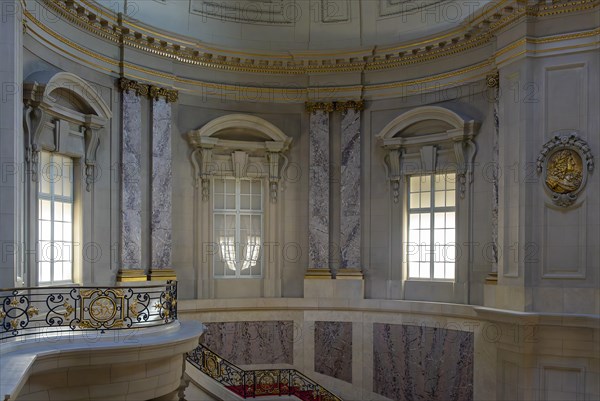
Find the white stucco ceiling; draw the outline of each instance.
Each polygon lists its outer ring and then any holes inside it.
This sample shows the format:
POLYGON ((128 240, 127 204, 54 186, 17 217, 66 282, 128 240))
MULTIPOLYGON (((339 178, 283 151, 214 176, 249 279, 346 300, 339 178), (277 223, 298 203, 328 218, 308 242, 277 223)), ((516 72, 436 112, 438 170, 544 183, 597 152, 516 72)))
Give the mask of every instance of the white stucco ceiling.
POLYGON ((345 49, 394 44, 429 36, 458 26, 477 10, 486 5, 491 0, 258 0, 96 0, 102 5, 116 12, 123 12, 130 18, 159 29, 190 37, 207 44, 245 50, 299 51, 308 50, 345 49))

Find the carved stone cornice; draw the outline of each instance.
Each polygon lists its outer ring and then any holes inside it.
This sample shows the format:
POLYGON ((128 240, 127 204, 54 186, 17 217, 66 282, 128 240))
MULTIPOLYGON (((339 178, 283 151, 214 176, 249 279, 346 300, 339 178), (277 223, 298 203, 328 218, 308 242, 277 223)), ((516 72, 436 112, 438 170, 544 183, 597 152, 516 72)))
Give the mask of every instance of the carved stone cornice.
POLYGON ((125 78, 119 78, 119 87, 121 91, 128 92, 134 90, 137 96, 146 96, 157 100, 162 97, 164 97, 166 101, 172 103, 178 101, 178 91, 161 87, 140 83, 136 81, 125 78))
POLYGON ((335 111, 340 111, 344 113, 351 109, 356 111, 360 111, 364 110, 364 101, 362 100, 354 101, 356 100, 352 100, 348 101, 320 102, 306 102, 305 105, 306 112, 313 113, 318 110, 322 110, 328 113, 335 111))
MULTIPOLYGON (((207 68, 242 72, 270 74, 291 74, 324 73, 388 69, 428 61, 462 52, 489 43, 495 33, 520 19, 524 15, 538 18, 595 9, 600 3, 596 0, 559 0, 551 2, 527 4, 518 0, 498 3, 497 7, 485 7, 460 28, 431 37, 391 46, 384 46, 366 50, 319 52, 306 56, 287 52, 273 53, 267 56, 257 53, 220 49, 190 42, 184 38, 178 38, 171 33, 154 31, 151 27, 141 28, 138 23, 119 16, 107 9, 92 5, 83 0, 42 0, 50 9, 72 23, 110 41, 180 62, 207 68)), ((32 17, 31 13, 26 13, 27 17, 32 17)))

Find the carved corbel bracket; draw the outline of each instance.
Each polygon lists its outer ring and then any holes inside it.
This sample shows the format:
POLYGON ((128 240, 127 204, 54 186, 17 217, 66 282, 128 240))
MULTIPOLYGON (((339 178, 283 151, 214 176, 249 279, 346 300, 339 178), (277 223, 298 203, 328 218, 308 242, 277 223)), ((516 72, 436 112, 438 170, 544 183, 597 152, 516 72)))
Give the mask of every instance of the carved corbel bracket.
POLYGON ((40 107, 40 103, 39 99, 43 92, 44 88, 36 83, 30 84, 26 84, 24 88, 24 99, 25 107, 23 125, 24 123, 25 143, 26 150, 25 159, 33 182, 38 182, 38 168, 40 147, 39 142, 43 124, 42 123, 45 116, 44 110, 40 107))
POLYGON ((394 203, 399 203, 400 191, 400 183, 402 179, 402 175, 401 166, 402 164, 401 159, 404 153, 404 148, 397 148, 395 149, 390 149, 387 154, 384 161, 384 165, 386 169, 388 180, 390 184, 394 203))
POLYGON ((85 146, 85 159, 86 191, 90 191, 92 186, 95 181, 95 172, 97 156, 97 152, 100 142, 100 130, 103 126, 96 122, 94 116, 86 116, 86 120, 83 126, 84 130, 85 146))
POLYGON ((473 162, 477 149, 476 144, 470 139, 463 140, 454 142, 454 148, 457 165, 457 178, 459 186, 459 195, 461 199, 464 199, 466 191, 466 187, 467 181, 470 185, 473 180, 473 162))
POLYGON ((204 148, 200 148, 201 163, 200 166, 200 175, 202 190, 202 201, 209 201, 210 191, 210 178, 213 173, 212 167, 212 148, 202 147, 204 148))
POLYGON ((279 162, 279 156, 283 157, 284 161, 284 164, 281 170, 283 172, 287 166, 288 162, 288 158, 280 152, 269 152, 266 154, 269 168, 269 186, 270 196, 271 202, 276 203, 277 201, 280 177, 279 162))

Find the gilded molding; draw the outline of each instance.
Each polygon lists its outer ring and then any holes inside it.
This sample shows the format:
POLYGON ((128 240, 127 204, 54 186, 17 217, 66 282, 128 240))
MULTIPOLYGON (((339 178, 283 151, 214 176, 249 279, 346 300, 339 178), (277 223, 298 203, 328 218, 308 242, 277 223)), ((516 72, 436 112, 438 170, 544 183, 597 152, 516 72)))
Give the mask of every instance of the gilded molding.
POLYGON ((309 59, 303 59, 307 55, 298 56, 282 53, 265 54, 224 50, 205 46, 180 38, 139 26, 128 20, 120 20, 118 16, 97 7, 84 0, 43 0, 46 5, 69 21, 105 39, 180 62, 213 69, 252 73, 298 75, 310 73, 330 73, 388 69, 428 61, 469 50, 489 43, 495 32, 517 21, 523 16, 541 17, 588 10, 598 7, 598 0, 583 0, 575 1, 561 0, 548 4, 525 5, 515 1, 504 1, 491 8, 487 8, 463 27, 442 34, 436 37, 395 46, 384 47, 380 50, 366 51, 349 51, 308 54, 309 59))
POLYGON ((364 100, 349 100, 351 101, 318 102, 306 102, 305 105, 306 112, 313 113, 318 110, 322 110, 328 113, 335 111, 340 111, 344 113, 351 109, 358 111, 364 110, 364 100))
POLYGON ((137 96, 148 96, 149 92, 149 85, 144 84, 140 84, 139 82, 125 78, 120 78, 118 82, 119 84, 119 89, 127 93, 132 90, 134 90, 137 96))
POLYGON ((134 90, 137 96, 147 96, 153 99, 158 99, 163 96, 167 102, 176 102, 178 99, 178 90, 169 89, 152 85, 144 84, 140 83, 136 81, 125 78, 120 78, 118 82, 120 90, 127 92, 134 90))
POLYGON ((357 100, 359 101, 349 100, 351 101, 339 102, 335 102, 335 110, 338 111, 345 113, 349 110, 352 109, 356 111, 360 111, 364 110, 364 100, 357 100))
POLYGON ((178 90, 168 89, 164 88, 155 86, 150 86, 149 96, 154 99, 157 99, 161 97, 164 97, 166 101, 172 103, 178 100, 178 90))
POLYGON ((499 88, 499 70, 498 72, 497 70, 492 73, 487 75, 486 78, 486 84, 488 88, 499 88))
POLYGON ((335 110, 335 106, 334 102, 306 102, 305 104, 305 108, 307 112, 312 113, 316 112, 318 110, 322 110, 328 113, 330 113, 334 111, 335 110))

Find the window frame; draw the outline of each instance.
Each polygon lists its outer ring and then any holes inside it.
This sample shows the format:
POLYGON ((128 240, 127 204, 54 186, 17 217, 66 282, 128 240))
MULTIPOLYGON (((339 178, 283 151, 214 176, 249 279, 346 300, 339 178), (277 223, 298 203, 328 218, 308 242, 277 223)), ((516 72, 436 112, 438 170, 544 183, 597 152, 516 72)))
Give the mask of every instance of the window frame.
MULTIPOLYGON (((258 259, 260 274, 250 274, 246 275, 242 274, 240 265, 245 260, 241 258, 241 239, 241 231, 240 216, 260 216, 260 252, 264 253, 265 203, 265 199, 264 180, 258 177, 215 176, 212 180, 211 225, 211 234, 213 242, 216 246, 217 251, 213 253, 212 264, 212 278, 217 280, 224 279, 263 279, 265 263, 261 253, 258 259), (234 245, 236 248, 236 270, 235 275, 217 275, 215 267, 216 265, 216 258, 222 258, 221 244, 215 236, 215 215, 235 215, 235 236, 234 245), (235 209, 229 209, 225 208, 219 209, 215 207, 216 199, 216 195, 227 196, 226 192, 222 194, 218 193, 216 189, 216 184, 217 180, 235 180, 236 187, 235 192, 235 209), (260 209, 241 209, 241 181, 258 182, 260 190, 260 209)), ((228 263, 223 258, 222 263, 228 263)), ((250 196, 255 195, 251 191, 250 196)))
POLYGON ((37 193, 36 206, 38 210, 37 217, 36 254, 37 286, 48 286, 75 283, 75 233, 76 229, 75 224, 76 205, 75 198, 75 160, 70 156, 58 153, 42 150, 40 153, 40 167, 41 171, 37 193), (55 262, 70 262, 70 279, 64 280, 55 280, 55 262), (58 242, 62 243, 60 260, 55 260, 55 256, 53 253, 51 259, 46 261, 42 243, 50 243, 54 251, 54 243, 58 242), (70 223, 70 242, 63 239, 59 241, 55 240, 55 229, 57 223, 65 224, 70 223), (69 204, 71 208, 70 217, 70 222, 64 220, 56 221, 56 203, 69 204), (64 186, 63 179, 68 178, 70 191, 70 195, 65 197, 63 189, 61 196, 56 194, 55 185, 58 180, 64 186), (42 222, 50 222, 51 240, 41 239, 42 233, 41 226, 42 222), (50 281, 42 281, 41 263, 50 263, 50 281), (50 220, 42 219, 42 201, 46 201, 50 202, 50 220), (58 156, 61 160, 60 164, 61 172, 60 179, 57 180, 54 171, 54 166, 58 164, 54 158, 58 156), (70 243, 69 255, 69 259, 64 259, 64 251, 65 243, 70 243), (49 192, 43 192, 42 188, 45 178, 49 183, 49 192), (68 177, 62 173, 65 165, 70 166, 68 177), (51 168, 51 175, 44 174, 47 168, 51 168), (44 163, 44 153, 48 156, 47 164, 44 163), (68 164, 65 164, 64 159, 68 160, 68 164))
MULTIPOLYGON (((407 176, 406 185, 406 231, 407 245, 404 250, 404 257, 406 261, 406 280, 411 281, 436 282, 444 282, 453 283, 457 281, 458 271, 458 261, 457 252, 458 244, 456 240, 459 234, 458 219, 457 176, 456 171, 448 171, 436 172, 418 173, 407 176), (429 277, 415 277, 410 275, 411 264, 415 262, 410 260, 409 250, 412 244, 410 239, 411 225, 411 215, 429 213, 430 217, 429 228, 421 230, 429 232, 429 258, 429 262, 417 261, 416 263, 429 263, 429 277), (435 241, 435 213, 454 213, 454 222, 452 228, 454 232, 454 242, 441 244, 439 246, 435 241), (454 244, 455 249, 454 256, 454 260, 451 262, 444 261, 443 263, 452 263, 454 274, 452 278, 435 278, 436 247, 440 246, 446 248, 450 244, 454 244), (429 195, 430 202, 429 207, 411 208, 411 194, 416 193, 411 191, 411 178, 417 178, 429 177, 430 182, 429 195), (453 175, 454 188, 452 190, 454 193, 454 206, 435 206, 435 193, 436 177, 444 177, 445 182, 448 182, 448 175, 453 175)), ((444 193, 448 192, 448 188, 444 188, 444 193)), ((419 195, 424 191, 418 191, 419 195)), ((415 246, 419 247, 422 245, 418 244, 415 246)))

